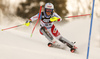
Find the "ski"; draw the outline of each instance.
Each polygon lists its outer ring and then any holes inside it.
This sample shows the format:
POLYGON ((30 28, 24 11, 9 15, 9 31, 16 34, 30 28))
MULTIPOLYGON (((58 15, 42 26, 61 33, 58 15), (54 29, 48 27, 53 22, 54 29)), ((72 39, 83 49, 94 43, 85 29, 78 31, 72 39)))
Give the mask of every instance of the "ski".
MULTIPOLYGON (((59 49, 63 49, 63 50, 68 46, 65 46, 67 45, 63 46, 58 43, 55 44, 50 42, 48 43, 48 47, 58 48, 59 49)), ((70 52, 75 53, 76 53, 76 51, 77 47, 75 46, 72 48, 70 48, 70 52)), ((74 44, 77 42, 70 42, 74 44)))

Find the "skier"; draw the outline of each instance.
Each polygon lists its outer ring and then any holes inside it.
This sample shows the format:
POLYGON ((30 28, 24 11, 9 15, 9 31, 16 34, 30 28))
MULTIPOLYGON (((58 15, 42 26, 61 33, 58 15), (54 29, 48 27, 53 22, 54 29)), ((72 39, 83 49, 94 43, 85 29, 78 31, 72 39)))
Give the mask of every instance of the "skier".
MULTIPOLYGON (((76 48, 73 43, 72 43, 66 39, 62 36, 61 35, 57 29, 56 28, 54 24, 54 22, 58 22, 62 20, 62 19, 58 14, 54 12, 54 7, 52 3, 46 3, 44 8, 44 12, 41 12, 40 20, 41 18, 40 23, 40 28, 41 26, 40 31, 40 33, 46 37, 49 41, 48 46, 51 47, 57 43, 58 42, 54 41, 54 38, 52 37, 54 37, 64 44, 66 44, 70 49, 71 47, 71 52, 73 52, 77 49, 76 48)), ((29 26, 30 23, 38 19, 39 13, 34 16, 29 19, 31 20, 26 21, 26 26, 29 26)))

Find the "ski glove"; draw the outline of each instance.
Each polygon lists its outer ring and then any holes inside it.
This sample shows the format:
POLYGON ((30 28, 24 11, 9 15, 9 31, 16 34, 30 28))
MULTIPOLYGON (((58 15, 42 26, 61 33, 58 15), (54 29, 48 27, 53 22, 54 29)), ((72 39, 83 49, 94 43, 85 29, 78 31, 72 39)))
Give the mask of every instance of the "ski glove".
POLYGON ((53 17, 51 18, 50 19, 51 22, 55 21, 59 21, 57 20, 61 18, 53 17))
POLYGON ((25 24, 27 26, 31 25, 29 24, 33 22, 31 20, 27 20, 25 24))

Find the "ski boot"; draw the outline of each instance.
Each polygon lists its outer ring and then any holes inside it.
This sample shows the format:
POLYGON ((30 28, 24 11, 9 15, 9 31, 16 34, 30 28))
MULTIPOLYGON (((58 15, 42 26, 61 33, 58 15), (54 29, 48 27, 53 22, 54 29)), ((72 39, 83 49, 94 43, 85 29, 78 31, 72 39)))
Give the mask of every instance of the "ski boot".
MULTIPOLYGON (((73 53, 76 51, 77 47, 74 45, 75 46, 71 48, 70 51, 73 53)), ((77 42, 70 42, 74 44, 77 42)))
POLYGON ((73 47, 69 50, 73 53, 76 51, 77 47, 75 46, 73 47))
POLYGON ((53 47, 53 44, 52 43, 48 43, 48 47, 53 47))
POLYGON ((51 42, 49 42, 48 45, 50 47, 60 47, 60 45, 55 41, 51 42))
POLYGON ((54 41, 53 42, 49 42, 48 45, 50 47, 52 47, 58 42, 54 41))

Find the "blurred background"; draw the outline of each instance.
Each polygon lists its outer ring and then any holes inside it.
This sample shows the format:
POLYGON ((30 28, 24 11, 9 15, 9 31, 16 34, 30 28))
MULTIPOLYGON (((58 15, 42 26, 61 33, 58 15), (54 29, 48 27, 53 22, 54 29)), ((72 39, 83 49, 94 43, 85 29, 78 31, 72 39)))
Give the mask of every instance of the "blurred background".
MULTIPOLYGON (((70 15, 70 16, 77 15, 86 14, 90 14, 91 13, 92 5, 92 0, 86 1, 88 0, 0 0, 0 20, 5 16, 16 16, 26 19, 28 19, 39 12, 39 9, 40 5, 43 5, 44 8, 44 4, 48 2, 49 2, 53 3, 55 8, 55 12, 56 12, 62 17, 70 15)), ((95 9, 94 14, 95 18, 100 17, 100 7, 99 9, 100 3, 99 5, 100 1, 100 0, 96 0, 95 7, 95 9)))

